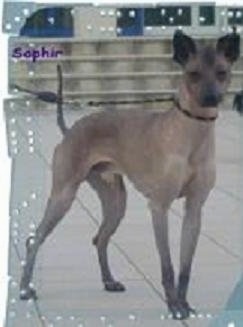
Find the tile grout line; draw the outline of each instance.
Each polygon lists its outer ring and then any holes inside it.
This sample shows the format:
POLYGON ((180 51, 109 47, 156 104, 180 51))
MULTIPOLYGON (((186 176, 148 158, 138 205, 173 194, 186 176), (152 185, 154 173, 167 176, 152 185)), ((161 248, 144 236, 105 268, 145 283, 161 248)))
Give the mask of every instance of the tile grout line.
POLYGON ((232 192, 227 190, 223 187, 219 185, 216 185, 215 188, 216 189, 220 192, 232 198, 238 202, 242 203, 243 199, 242 197, 236 195, 232 192))
MULTIPOLYGON (((226 254, 227 254, 237 260, 237 262, 242 262, 243 257, 237 254, 230 250, 225 246, 216 240, 215 238, 203 231, 202 230, 201 235, 202 235, 207 239, 218 247, 226 254)), ((183 218, 176 209, 172 208, 171 207, 171 212, 178 218, 182 220, 183 220, 183 218)))

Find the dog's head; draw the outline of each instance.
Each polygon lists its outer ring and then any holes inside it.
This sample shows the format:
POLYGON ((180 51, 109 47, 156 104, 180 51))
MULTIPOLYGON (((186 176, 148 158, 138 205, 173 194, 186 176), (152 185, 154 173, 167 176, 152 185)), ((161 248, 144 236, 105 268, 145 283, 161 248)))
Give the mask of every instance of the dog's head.
POLYGON ((202 45, 197 44, 192 38, 180 31, 176 31, 173 40, 173 59, 182 66, 184 72, 183 79, 189 95, 193 98, 194 102, 201 107, 216 107, 222 100, 230 81, 231 69, 232 64, 238 59, 240 52, 240 36, 235 31, 220 38, 216 41, 216 46, 202 45))

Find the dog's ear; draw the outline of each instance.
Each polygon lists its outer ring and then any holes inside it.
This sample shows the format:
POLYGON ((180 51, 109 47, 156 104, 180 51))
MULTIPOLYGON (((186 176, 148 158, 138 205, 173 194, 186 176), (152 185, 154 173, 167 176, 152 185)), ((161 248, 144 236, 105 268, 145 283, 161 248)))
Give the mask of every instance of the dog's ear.
POLYGON ((181 31, 180 30, 176 30, 174 34, 173 41, 173 59, 177 62, 182 65, 185 65, 188 60, 190 56, 196 53, 196 47, 195 43, 192 38, 186 35, 181 31))
POLYGON ((216 48, 218 53, 220 53, 224 55, 227 60, 231 63, 232 63, 237 60, 240 54, 240 38, 239 34, 236 33, 235 28, 232 33, 226 35, 218 39, 216 48))

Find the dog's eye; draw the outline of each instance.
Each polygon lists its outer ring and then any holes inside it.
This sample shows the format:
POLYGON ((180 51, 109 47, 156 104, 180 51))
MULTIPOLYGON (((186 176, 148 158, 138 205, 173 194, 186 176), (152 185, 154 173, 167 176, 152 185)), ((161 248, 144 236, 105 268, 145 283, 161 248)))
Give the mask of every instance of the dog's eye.
POLYGON ((199 81, 201 77, 201 73, 198 71, 191 71, 189 72, 188 72, 190 79, 194 82, 195 82, 199 81))
POLYGON ((227 72, 224 70, 220 70, 216 72, 217 78, 220 80, 225 80, 227 75, 227 72))

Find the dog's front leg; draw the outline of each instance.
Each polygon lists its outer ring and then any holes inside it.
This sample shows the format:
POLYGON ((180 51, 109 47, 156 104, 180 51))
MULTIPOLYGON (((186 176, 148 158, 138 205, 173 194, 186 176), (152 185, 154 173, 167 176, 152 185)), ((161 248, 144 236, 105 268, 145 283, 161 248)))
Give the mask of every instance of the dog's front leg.
POLYGON ((165 292, 168 307, 172 314, 174 319, 180 319, 181 315, 180 304, 177 298, 177 292, 175 287, 174 278, 174 272, 170 252, 168 234, 168 222, 167 209, 152 206, 151 210, 152 214, 153 226, 155 235, 156 243, 160 257, 161 261, 161 268, 162 282, 165 292))
POLYGON ((178 285, 178 298, 184 308, 184 317, 187 318, 190 314, 195 312, 195 310, 191 308, 186 299, 188 289, 191 270, 192 262, 195 252, 199 237, 201 226, 201 204, 199 204, 192 198, 187 198, 185 206, 185 215, 183 220, 181 240, 180 266, 179 280, 178 285))
POLYGON ((191 308, 186 299, 190 277, 192 263, 195 252, 197 245, 200 233, 201 226, 201 222, 202 208, 214 183, 215 178, 215 174, 214 169, 209 169, 205 174, 201 174, 200 178, 197 178, 192 184, 188 193, 186 197, 185 208, 185 215, 183 221, 181 240, 180 265, 180 269, 178 287, 178 299, 184 309, 183 312, 184 318, 187 318, 190 314, 195 312, 195 310, 191 308))

